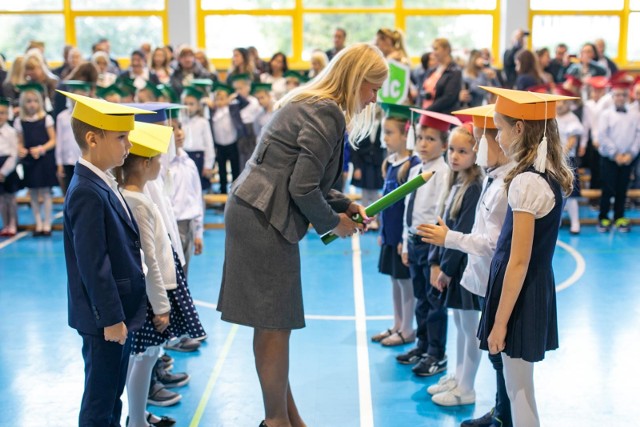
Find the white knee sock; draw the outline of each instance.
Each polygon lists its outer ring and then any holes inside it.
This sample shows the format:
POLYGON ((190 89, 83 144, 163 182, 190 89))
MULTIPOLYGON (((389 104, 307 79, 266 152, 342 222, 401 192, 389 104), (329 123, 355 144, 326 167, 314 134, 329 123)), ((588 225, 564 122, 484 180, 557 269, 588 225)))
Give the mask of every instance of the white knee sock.
POLYGON ((150 427, 146 420, 146 410, 147 400, 153 367, 160 354, 160 347, 150 347, 145 354, 130 356, 127 383, 127 390, 129 410, 129 423, 128 427, 150 427))
POLYGON ((17 231, 17 202, 15 194, 5 194, 5 198, 7 205, 7 213, 8 217, 6 226, 8 226, 13 232, 17 231))
POLYGON ((403 337, 408 338, 414 334, 413 322, 415 313, 415 300, 412 281, 411 279, 397 279, 402 293, 402 316, 400 330, 402 333, 403 337))
POLYGON ((571 224, 570 229, 573 232, 579 232, 580 230, 579 210, 578 201, 576 197, 567 199, 565 207, 568 213, 570 220, 571 224))
POLYGON ((41 194, 43 198, 44 216, 43 227, 43 231, 51 231, 52 219, 52 197, 50 188, 41 188, 41 194))
POLYGON ((398 279, 391 278, 392 288, 392 292, 394 315, 394 324, 391 330, 394 331, 399 331, 402 326, 402 292, 401 285, 398 279))
POLYGON ((511 358, 503 353, 502 358, 504 366, 504 374, 506 387, 510 402, 513 424, 514 427, 539 427, 540 423, 535 398, 535 392, 533 378, 533 363, 517 358, 511 358))
POLYGON ((479 347, 479 340, 475 337, 479 322, 479 312, 472 310, 454 310, 460 312, 461 329, 458 329, 458 336, 463 335, 464 343, 464 352, 463 367, 461 371, 461 375, 457 376, 458 386, 463 392, 470 392, 474 390, 474 384, 476 375, 480 364, 482 353, 479 347))
POLYGON ((362 189, 362 199, 361 201, 363 206, 368 206, 378 200, 378 190, 372 189, 362 189))
POLYGON ((30 203, 34 217, 35 223, 36 231, 42 231, 42 227, 43 227, 40 209, 40 204, 39 200, 40 194, 40 189, 29 189, 30 203))
POLYGON ((461 319, 461 310, 452 309, 453 317, 456 328, 458 332, 456 338, 456 363, 455 376, 458 380, 462 375, 464 355, 465 341, 463 334, 460 332, 462 328, 461 319))

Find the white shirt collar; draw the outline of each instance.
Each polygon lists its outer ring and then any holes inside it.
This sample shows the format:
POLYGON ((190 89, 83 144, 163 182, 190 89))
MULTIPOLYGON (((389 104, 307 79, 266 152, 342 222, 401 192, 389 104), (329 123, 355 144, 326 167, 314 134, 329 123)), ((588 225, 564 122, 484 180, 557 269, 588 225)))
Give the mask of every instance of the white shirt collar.
POLYGON ((105 172, 100 169, 90 162, 85 159, 81 157, 78 162, 84 166, 88 168, 97 175, 116 193, 118 192, 118 184, 115 178, 110 171, 105 172))

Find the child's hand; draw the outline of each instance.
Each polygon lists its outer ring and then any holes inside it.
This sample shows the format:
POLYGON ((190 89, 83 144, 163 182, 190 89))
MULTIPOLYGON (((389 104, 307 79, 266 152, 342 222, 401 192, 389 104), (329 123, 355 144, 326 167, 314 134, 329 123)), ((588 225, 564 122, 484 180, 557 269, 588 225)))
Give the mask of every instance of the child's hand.
POLYGON ((421 224, 417 226, 417 234, 423 237, 422 241, 442 247, 443 247, 445 242, 446 236, 449 230, 446 224, 441 217, 438 217, 438 225, 428 224, 421 224))
POLYGON ((451 278, 441 271, 438 276, 435 287, 441 292, 443 292, 449 285, 450 284, 451 278))
POLYGON ((29 150, 23 147, 19 147, 18 150, 18 157, 20 158, 24 158, 29 154, 29 150))
POLYGON ((154 326, 158 332, 162 333, 166 330, 169 325, 170 321, 170 312, 165 313, 157 315, 154 315, 153 322, 154 326))
POLYGON ((4 182, 6 177, 2 174, 0 174, 0 183, 4 182))
POLYGON ((104 329, 104 336, 106 341, 111 342, 116 342, 120 344, 120 345, 124 345, 126 341, 128 335, 128 331, 126 326, 123 321, 119 323, 105 328, 104 329))
POLYGON ((432 265, 430 268, 430 284, 435 287, 436 287, 438 277, 441 271, 439 265, 432 265))
POLYGON ((58 165, 56 174, 59 179, 63 179, 65 177, 64 168, 62 165, 58 165))
POLYGON ((38 160, 41 154, 41 150, 40 147, 32 147, 29 149, 29 153, 34 159, 38 160))
POLYGON ((362 179, 362 173, 361 169, 355 169, 353 173, 353 178, 354 180, 358 180, 362 179))
POLYGON ((202 176, 209 179, 213 176, 214 173, 212 169, 204 168, 202 172, 202 176))
POLYGON ((401 253, 401 259, 404 266, 409 267, 409 263, 408 254, 406 251, 405 253, 401 253))
POLYGON ((488 349, 490 354, 497 354, 504 350, 506 343, 506 326, 501 326, 495 323, 488 337, 488 349))
POLYGON ((202 254, 203 248, 203 243, 202 239, 198 238, 195 238, 194 241, 194 253, 195 255, 199 255, 202 254))

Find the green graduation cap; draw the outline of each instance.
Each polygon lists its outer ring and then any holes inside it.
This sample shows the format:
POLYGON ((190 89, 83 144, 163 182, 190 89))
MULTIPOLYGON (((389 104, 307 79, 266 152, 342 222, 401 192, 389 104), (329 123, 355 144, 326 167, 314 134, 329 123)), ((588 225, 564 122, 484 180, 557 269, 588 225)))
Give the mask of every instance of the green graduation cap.
POLYGON ((7 107, 11 105, 12 100, 10 98, 4 97, 0 97, 0 106, 7 106, 7 107))
POLYGON ((167 98, 168 102, 176 103, 179 101, 178 97, 176 93, 170 85, 164 84, 160 84, 155 87, 159 90, 160 94, 166 98, 167 98))
POLYGON ((384 112, 386 118, 395 118, 410 121, 408 120, 412 120, 412 115, 415 123, 420 116, 419 114, 412 114, 410 107, 411 106, 388 103, 378 103, 384 112))
POLYGON ((247 73, 243 73, 241 74, 236 74, 234 75, 232 74, 229 79, 232 83, 236 81, 252 81, 252 77, 248 74, 247 73))
POLYGON ((254 83, 252 86, 251 90, 251 94, 254 94, 261 91, 271 92, 272 88, 272 84, 268 83, 254 83))
POLYGON ((122 96, 134 96, 137 90, 131 79, 123 79, 116 83, 121 91, 122 93, 121 97, 122 96))
POLYGON ((172 106, 166 109, 167 118, 170 120, 173 119, 179 119, 180 115, 180 112, 185 108, 187 108, 184 106, 172 106))
POLYGON ((69 80, 62 83, 67 87, 67 91, 73 92, 78 91, 86 92, 90 92, 92 88, 92 84, 90 82, 79 80, 69 80))
POLYGON ((190 96, 195 98, 199 100, 208 95, 196 87, 190 86, 188 86, 183 89, 182 95, 183 97, 190 96))
POLYGON ((125 94, 124 93, 118 85, 114 84, 107 87, 97 87, 96 92, 97 97, 105 99, 108 95, 116 94, 120 96, 124 96, 125 94))
POLYGON ((152 82, 147 81, 144 88, 140 89, 143 90, 149 90, 156 98, 164 95, 163 94, 157 87, 158 86, 151 83, 152 82))
POLYGON ((33 82, 27 82, 29 83, 21 84, 16 86, 19 92, 32 91, 36 91, 42 94, 44 94, 45 89, 43 85, 39 83, 33 82))
POLYGON ((190 86, 195 87, 204 92, 205 91, 211 89, 214 84, 214 83, 212 79, 204 78, 198 78, 200 79, 195 79, 191 80, 190 85, 190 86))
POLYGON ((234 93, 234 89, 230 86, 220 83, 216 82, 213 87, 213 90, 214 92, 223 91, 229 94, 233 94, 234 93))
POLYGON ((300 83, 305 83, 309 81, 309 79, 301 73, 297 71, 293 70, 288 70, 288 71, 284 73, 284 77, 287 78, 293 78, 297 79, 300 83))

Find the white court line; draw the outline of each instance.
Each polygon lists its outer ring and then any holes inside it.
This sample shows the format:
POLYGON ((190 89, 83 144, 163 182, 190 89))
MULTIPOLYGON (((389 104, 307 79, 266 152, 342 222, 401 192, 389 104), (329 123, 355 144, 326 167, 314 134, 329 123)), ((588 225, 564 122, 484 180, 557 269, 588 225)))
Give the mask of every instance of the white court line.
POLYGON ((556 244, 564 249, 575 259, 576 263, 576 267, 572 275, 567 279, 558 285, 556 287, 556 292, 559 292, 571 286, 577 282, 581 278, 585 271, 586 267, 586 263, 584 259, 580 253, 575 249, 569 245, 559 240, 558 240, 556 244))
POLYGON ((28 231, 23 231, 19 233, 18 233, 14 236, 1 243, 0 244, 0 249, 2 249, 19 240, 25 237, 30 234, 28 231))
POLYGON ((362 269, 360 242, 359 234, 355 234, 352 238, 353 281, 354 291, 355 313, 356 343, 358 372, 360 423, 360 427, 373 427, 374 423, 373 418, 369 357, 368 350, 367 323, 365 307, 365 302, 362 269))

